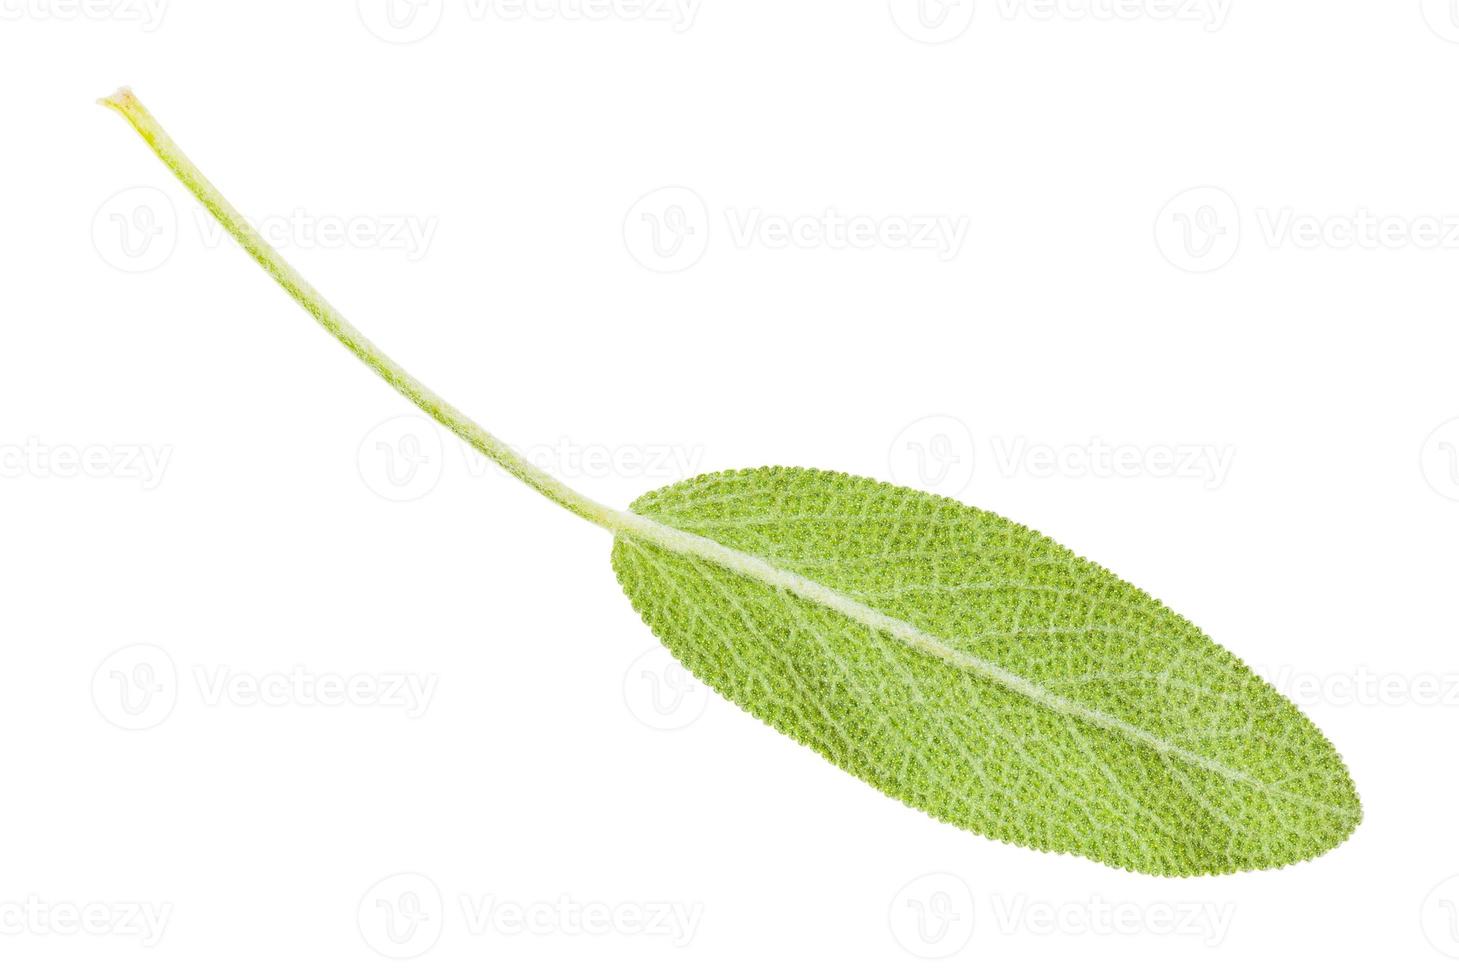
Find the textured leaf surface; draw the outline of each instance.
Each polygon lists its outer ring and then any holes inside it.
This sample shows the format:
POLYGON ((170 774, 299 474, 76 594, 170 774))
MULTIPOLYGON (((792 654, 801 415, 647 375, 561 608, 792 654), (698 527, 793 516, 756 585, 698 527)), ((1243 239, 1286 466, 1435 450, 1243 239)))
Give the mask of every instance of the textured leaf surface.
POLYGON ((1328 741, 1300 711, 1197 628, 1130 584, 1026 527, 950 500, 861 478, 805 469, 773 468, 708 475, 652 492, 632 504, 631 512, 749 555, 831 591, 791 589, 632 534, 617 535, 612 562, 629 598, 663 643, 701 680, 754 715, 887 793, 942 820, 989 837, 1047 851, 1080 854, 1111 865, 1160 875, 1194 875, 1279 866, 1318 855, 1345 840, 1360 819, 1360 805, 1345 767, 1328 741))

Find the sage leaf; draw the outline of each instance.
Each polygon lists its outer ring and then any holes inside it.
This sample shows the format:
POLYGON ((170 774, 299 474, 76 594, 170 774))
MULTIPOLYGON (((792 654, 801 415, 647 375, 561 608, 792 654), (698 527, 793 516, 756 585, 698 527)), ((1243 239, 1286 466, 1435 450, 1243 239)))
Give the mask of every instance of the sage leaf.
POLYGON ((1362 816, 1352 781, 1333 747, 1299 710, 1198 629, 1135 587, 1024 526, 954 501, 861 478, 807 469, 772 468, 706 475, 650 493, 622 511, 590 499, 543 471, 420 382, 367 339, 257 232, 188 158, 133 93, 125 89, 101 101, 127 119, 169 169, 259 265, 327 331, 398 392, 539 494, 613 534, 612 564, 632 603, 659 638, 693 673, 731 701, 889 795, 961 828, 1039 850, 1070 853, 1143 873, 1184 876, 1283 866, 1324 852, 1347 838, 1362 816))
POLYGON ((1134 586, 1039 534, 1004 518, 948 499, 863 478, 806 469, 768 468, 702 476, 646 495, 630 505, 634 513, 763 561, 785 575, 775 581, 630 534, 617 535, 612 563, 630 599, 664 645, 695 675, 730 701, 888 794, 958 827, 1039 850, 1073 853, 1132 870, 1173 877, 1275 867, 1319 855, 1348 837, 1361 815, 1348 771, 1328 741, 1296 707, 1198 629, 1134 586))

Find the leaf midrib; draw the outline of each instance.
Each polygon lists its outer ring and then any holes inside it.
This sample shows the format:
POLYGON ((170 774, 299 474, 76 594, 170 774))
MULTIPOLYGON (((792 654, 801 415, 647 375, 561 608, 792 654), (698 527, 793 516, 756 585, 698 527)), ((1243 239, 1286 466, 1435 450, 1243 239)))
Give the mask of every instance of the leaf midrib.
POLYGON ((1168 741, 1136 725, 1052 691, 1023 676, 959 648, 906 621, 890 615, 804 575, 779 567, 759 556, 630 511, 615 511, 606 524, 616 534, 624 534, 682 555, 699 558, 776 589, 781 589, 893 638, 918 651, 974 673, 1049 710, 1087 722, 1149 748, 1161 756, 1180 759, 1231 781, 1253 786, 1265 794, 1344 816, 1353 816, 1353 810, 1277 788, 1241 770, 1168 741))

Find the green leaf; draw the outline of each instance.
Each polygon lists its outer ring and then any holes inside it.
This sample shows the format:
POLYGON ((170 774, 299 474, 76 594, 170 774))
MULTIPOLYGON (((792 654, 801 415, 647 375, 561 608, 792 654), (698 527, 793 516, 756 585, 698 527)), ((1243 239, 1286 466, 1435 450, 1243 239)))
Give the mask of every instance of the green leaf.
POLYGON ((1346 839, 1361 818, 1360 806, 1346 768, 1328 741, 1298 709, 1198 629, 1143 592, 1032 530, 958 502, 861 478, 806 469, 770 468, 706 475, 648 494, 630 506, 634 513, 755 558, 783 573, 783 581, 621 532, 616 538, 612 562, 628 596, 658 637, 689 670, 723 696, 877 788, 942 820, 992 838, 1158 875, 1183 876, 1282 866, 1318 855, 1346 839))
POLYGON ((1137 589, 1025 527, 949 500, 861 479, 809 470, 769 469, 706 476, 647 495, 624 512, 588 498, 544 471, 439 396, 369 341, 258 233, 188 158, 134 94, 124 88, 101 102, 121 114, 248 255, 330 334, 393 388, 519 480, 568 511, 615 534, 614 565, 633 603, 663 641, 693 672, 736 703, 882 790, 951 823, 1003 840, 1156 874, 1189 875, 1278 866, 1317 855, 1343 841, 1362 817, 1351 780, 1333 748, 1298 710, 1197 629, 1137 589))

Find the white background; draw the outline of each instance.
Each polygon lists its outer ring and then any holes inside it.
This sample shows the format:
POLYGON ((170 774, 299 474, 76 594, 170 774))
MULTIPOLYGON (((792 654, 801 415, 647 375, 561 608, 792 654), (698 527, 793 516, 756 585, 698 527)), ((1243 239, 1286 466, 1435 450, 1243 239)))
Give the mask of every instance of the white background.
POLYGON ((704 0, 691 8, 544 0, 529 8, 428 0, 394 32, 381 3, 0 0, 0 78, 6 91, 0 247, 0 601, 5 611, 0 971, 12 977, 429 976, 1057 975, 1221 977, 1335 970, 1450 977, 1459 954, 1454 605, 1459 508, 1459 351, 1459 29, 1442 3, 1014 3, 833 3, 704 0), (978 839, 889 800, 691 683, 668 666, 611 575, 608 538, 473 460, 343 352, 212 226, 124 123, 91 100, 128 82, 218 185, 377 343, 481 421, 589 493, 614 504, 691 473, 771 463, 821 466, 928 487, 1033 525, 1150 590, 1261 670, 1306 709, 1346 756, 1367 818, 1351 841, 1309 865, 1216 879, 1160 880, 978 839))

